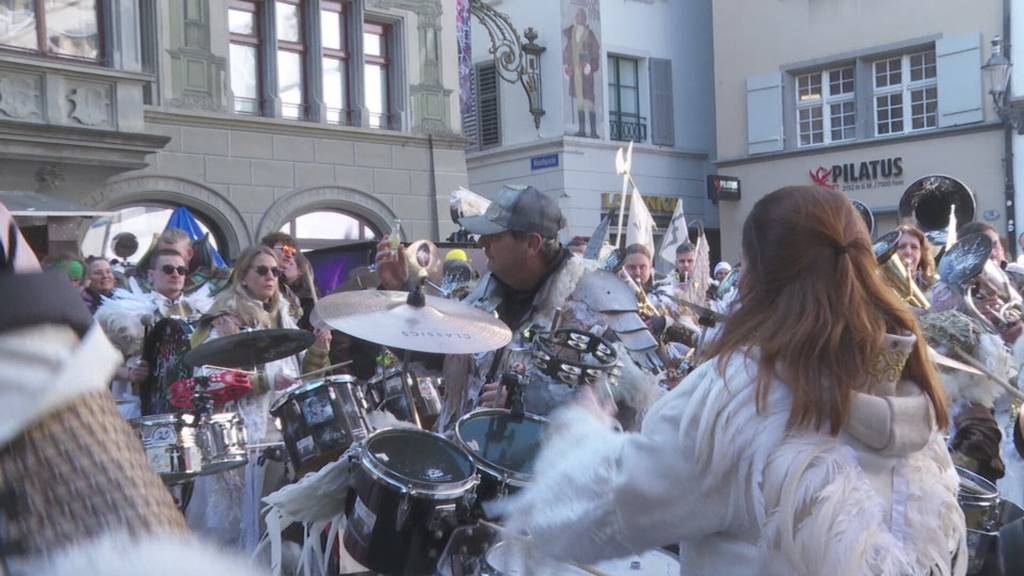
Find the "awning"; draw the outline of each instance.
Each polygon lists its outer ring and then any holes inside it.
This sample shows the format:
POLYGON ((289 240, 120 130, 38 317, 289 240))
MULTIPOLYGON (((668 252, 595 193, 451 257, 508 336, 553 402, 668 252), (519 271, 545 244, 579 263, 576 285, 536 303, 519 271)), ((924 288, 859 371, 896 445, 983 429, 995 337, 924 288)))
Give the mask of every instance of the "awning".
POLYGON ((110 216, 116 212, 99 210, 82 205, 75 202, 40 193, 23 191, 0 191, 0 200, 13 216, 34 216, 43 217, 48 216, 71 217, 89 217, 110 216))

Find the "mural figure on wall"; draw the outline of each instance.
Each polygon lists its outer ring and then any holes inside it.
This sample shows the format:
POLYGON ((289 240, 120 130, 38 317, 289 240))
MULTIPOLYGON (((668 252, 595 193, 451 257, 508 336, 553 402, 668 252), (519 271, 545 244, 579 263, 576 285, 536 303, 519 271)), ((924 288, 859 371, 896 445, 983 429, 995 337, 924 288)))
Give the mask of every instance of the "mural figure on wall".
POLYGON ((598 91, 602 86, 600 77, 602 55, 599 35, 600 29, 600 0, 562 0, 563 23, 570 23, 563 30, 563 69, 569 105, 566 106, 566 133, 582 137, 600 138, 597 123, 599 118, 603 118, 598 91), (587 119, 589 119, 589 134, 587 130, 587 119))

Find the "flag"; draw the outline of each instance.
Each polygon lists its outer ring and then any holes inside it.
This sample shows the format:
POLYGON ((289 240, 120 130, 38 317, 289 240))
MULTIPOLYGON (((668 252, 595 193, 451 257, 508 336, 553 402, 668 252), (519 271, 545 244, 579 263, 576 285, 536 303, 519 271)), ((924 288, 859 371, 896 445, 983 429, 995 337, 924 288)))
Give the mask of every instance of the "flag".
MULTIPOLYGON (((164 229, 180 229, 186 232, 193 241, 201 240, 205 239, 206 234, 199 225, 199 224, 186 207, 181 206, 174 209, 164 229)), ((213 267, 226 267, 226 263, 217 250, 207 241, 210 261, 213 267)))
POLYGON ((694 272, 691 281, 687 287, 687 294, 685 298, 690 301, 702 305, 706 305, 706 299, 707 291, 710 285, 711 276, 710 255, 709 246, 702 226, 701 225, 696 247, 696 254, 694 272))
POLYGON ((612 217, 615 212, 611 212, 603 218, 593 233, 585 249, 583 257, 586 259, 595 260, 600 258, 601 249, 605 242, 612 217))
POLYGON ((671 274, 675 268, 676 257, 675 250, 681 244, 689 241, 687 224, 684 212, 683 199, 679 198, 663 239, 660 249, 655 255, 655 268, 664 274, 671 274))
POLYGON ((656 227, 654 220, 634 185, 630 200, 629 217, 627 226, 626 245, 639 244, 647 246, 651 253, 654 254, 654 231, 656 227))

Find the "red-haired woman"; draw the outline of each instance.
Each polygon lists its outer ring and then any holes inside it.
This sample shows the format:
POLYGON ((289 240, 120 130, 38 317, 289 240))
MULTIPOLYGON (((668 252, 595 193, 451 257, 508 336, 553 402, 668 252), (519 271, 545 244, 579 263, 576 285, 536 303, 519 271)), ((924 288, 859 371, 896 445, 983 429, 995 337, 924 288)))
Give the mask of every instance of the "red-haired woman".
POLYGON ((744 273, 739 285, 739 304, 706 354, 710 358, 648 411, 640 433, 617 433, 590 394, 551 418, 553 435, 535 464, 535 481, 509 506, 509 527, 530 533, 530 547, 560 560, 591 562, 679 542, 684 574, 875 574, 964 574, 967 560, 964 519, 957 502, 958 478, 940 433, 949 421, 941 389, 913 314, 879 278, 867 231, 844 194, 823 188, 791 187, 778 190, 757 202, 744 224, 742 241, 744 273))
POLYGON ((903 224, 895 229, 901 233, 897 243, 897 254, 911 276, 922 292, 927 293, 936 280, 936 266, 930 252, 930 245, 925 236, 919 229, 912 225, 903 224))

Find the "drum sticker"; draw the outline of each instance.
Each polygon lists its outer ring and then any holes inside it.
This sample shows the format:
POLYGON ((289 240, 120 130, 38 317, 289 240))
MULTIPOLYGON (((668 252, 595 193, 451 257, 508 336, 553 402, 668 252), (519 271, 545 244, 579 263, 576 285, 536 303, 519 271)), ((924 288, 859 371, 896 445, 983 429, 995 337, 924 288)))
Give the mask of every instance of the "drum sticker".
POLYGON ((154 429, 152 431, 148 436, 144 438, 144 444, 152 446, 172 445, 177 443, 177 435, 173 426, 162 426, 154 429))
POLYGON ((308 436, 301 439, 296 442, 296 448, 302 461, 316 454, 316 447, 315 442, 312 436, 308 436))
POLYGON ((428 468, 424 473, 428 480, 436 482, 439 481, 452 481, 452 475, 444 472, 440 469, 436 468, 428 468))
POLYGON ((361 497, 357 497, 353 509, 353 513, 350 519, 350 526, 355 534, 361 541, 365 542, 373 530, 377 518, 376 514, 365 505, 361 497))
POLYGON ((319 429, 316 433, 316 439, 317 443, 321 448, 328 447, 337 447, 345 445, 349 443, 346 435, 343 430, 328 427, 319 429))
POLYGON ((329 398, 322 396, 314 396, 309 398, 304 399, 301 404, 303 416, 309 425, 313 425, 331 421, 334 417, 334 412, 329 398))
POLYGON ((147 452, 148 459, 151 466, 158 474, 164 474, 172 472, 173 462, 172 464, 173 455, 169 454, 172 451, 168 449, 158 450, 149 449, 147 452))

